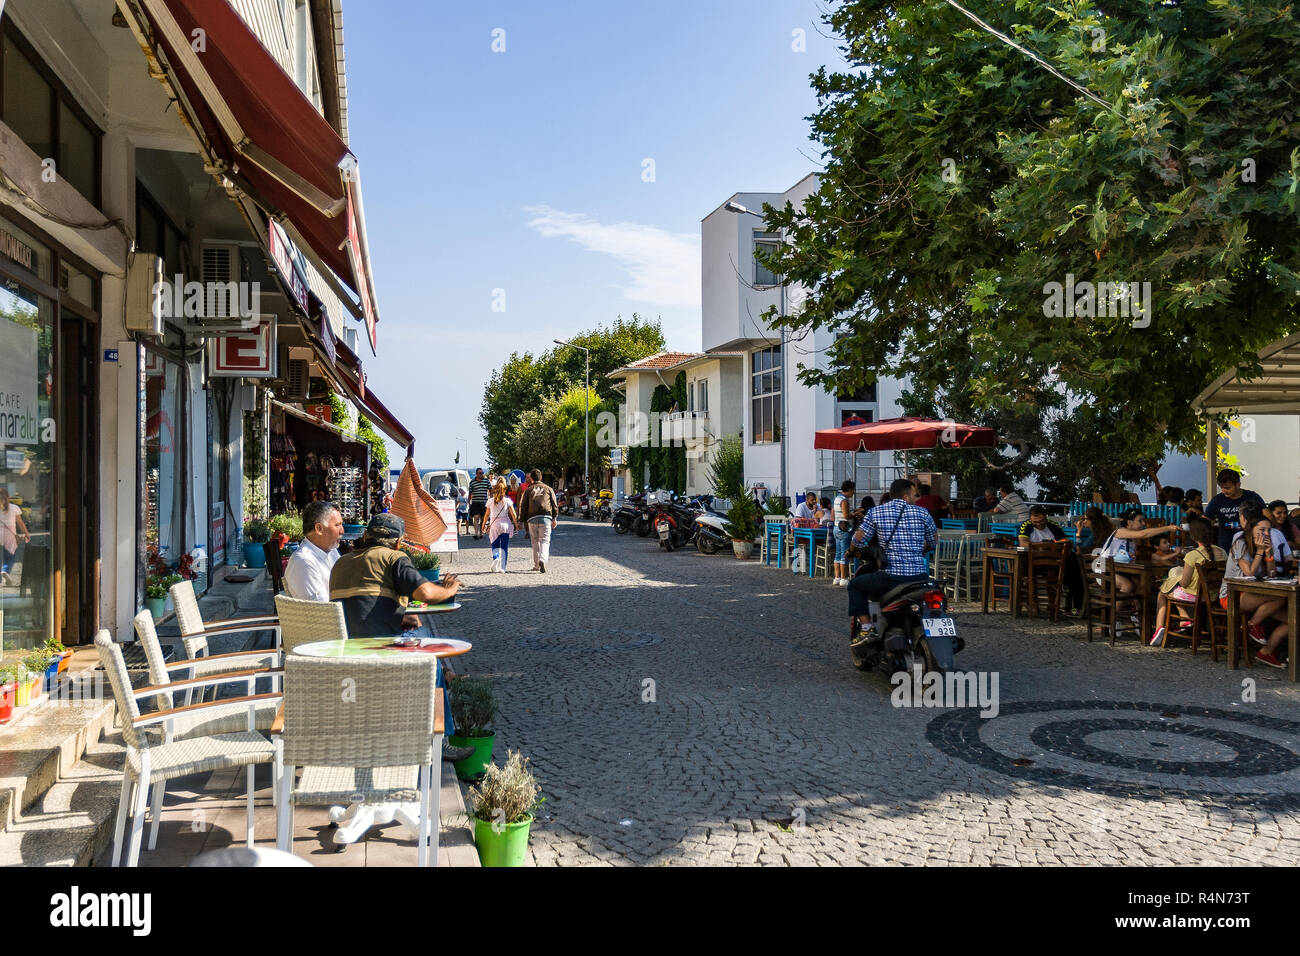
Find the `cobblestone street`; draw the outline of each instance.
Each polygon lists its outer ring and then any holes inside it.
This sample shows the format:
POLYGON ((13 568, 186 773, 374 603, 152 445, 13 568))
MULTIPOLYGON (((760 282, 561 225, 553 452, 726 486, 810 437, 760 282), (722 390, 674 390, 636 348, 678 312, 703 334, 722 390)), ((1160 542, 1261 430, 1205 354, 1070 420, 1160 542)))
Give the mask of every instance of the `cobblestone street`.
POLYGON ((1085 628, 1074 622, 1018 624, 962 604, 954 616, 968 646, 957 659, 960 669, 997 673, 1001 712, 983 720, 976 709, 895 708, 886 677, 857 672, 848 661, 845 594, 827 583, 730 557, 661 552, 652 538, 616 535, 608 525, 569 520, 557 526, 548 574, 533 573, 526 539, 517 537, 507 574, 492 574, 486 542, 467 541, 450 570, 464 575, 463 609, 443 632, 474 641, 464 670, 496 679, 501 706, 495 754, 516 748, 531 758, 546 799, 529 852, 536 865, 678 864, 1171 864, 1300 864, 1300 692, 1280 671, 1258 666, 1233 672, 1204 653, 1085 642, 1085 628))

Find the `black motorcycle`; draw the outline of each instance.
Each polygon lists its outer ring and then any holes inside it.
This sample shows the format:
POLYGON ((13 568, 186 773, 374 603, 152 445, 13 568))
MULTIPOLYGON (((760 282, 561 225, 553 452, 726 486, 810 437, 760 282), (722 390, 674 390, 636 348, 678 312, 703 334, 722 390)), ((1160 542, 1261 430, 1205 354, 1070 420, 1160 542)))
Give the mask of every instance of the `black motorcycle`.
POLYGON ((655 503, 650 516, 650 525, 658 536, 660 548, 670 552, 688 545, 694 540, 696 512, 685 508, 672 501, 659 500, 655 503))
POLYGON ((626 497, 624 501, 612 515, 611 522, 616 533, 623 534, 633 531, 643 537, 649 534, 648 509, 645 504, 645 496, 643 492, 626 497))
POLYGON ((952 671, 955 667, 954 655, 964 647, 964 640, 957 635, 954 619, 949 616, 946 595, 942 583, 933 579, 902 583, 871 604, 866 622, 854 617, 850 631, 850 654, 855 667, 862 671, 877 670, 889 676, 899 672, 913 673, 919 668, 923 673, 952 671))

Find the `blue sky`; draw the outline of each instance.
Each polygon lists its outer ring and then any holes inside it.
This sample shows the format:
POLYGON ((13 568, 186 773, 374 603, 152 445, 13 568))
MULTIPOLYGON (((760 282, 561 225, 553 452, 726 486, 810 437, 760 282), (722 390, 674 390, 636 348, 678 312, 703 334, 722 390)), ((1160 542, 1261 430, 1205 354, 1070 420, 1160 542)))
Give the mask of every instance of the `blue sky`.
POLYGON ((735 191, 782 191, 819 166, 806 118, 816 107, 807 76, 819 67, 843 62, 819 17, 824 4, 797 0, 719 0, 708 2, 429 3, 412 0, 351 0, 344 7, 351 145, 361 162, 368 228, 381 312, 378 355, 366 363, 370 384, 416 436, 419 467, 445 466, 467 438, 470 465, 486 459, 477 417, 485 382, 512 350, 541 352, 553 341, 631 313, 661 319, 670 349, 700 348, 700 220, 735 191), (492 311, 494 290, 504 290, 505 312, 492 311), (504 52, 492 52, 497 29, 504 30, 504 52), (653 160, 653 182, 643 180, 644 160, 653 160), (804 32, 806 51, 794 51, 798 29, 804 32))

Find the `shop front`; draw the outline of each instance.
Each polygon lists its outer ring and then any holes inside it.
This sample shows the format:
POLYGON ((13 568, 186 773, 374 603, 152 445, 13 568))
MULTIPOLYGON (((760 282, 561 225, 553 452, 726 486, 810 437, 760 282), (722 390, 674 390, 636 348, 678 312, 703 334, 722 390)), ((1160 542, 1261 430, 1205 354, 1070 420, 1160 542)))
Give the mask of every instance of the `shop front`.
POLYGON ((97 466, 94 358, 98 350, 98 278, 78 260, 31 228, 0 217, 0 612, 0 638, 4 649, 35 646, 52 637, 71 645, 89 640, 98 624, 98 547, 95 491, 92 478, 97 466))

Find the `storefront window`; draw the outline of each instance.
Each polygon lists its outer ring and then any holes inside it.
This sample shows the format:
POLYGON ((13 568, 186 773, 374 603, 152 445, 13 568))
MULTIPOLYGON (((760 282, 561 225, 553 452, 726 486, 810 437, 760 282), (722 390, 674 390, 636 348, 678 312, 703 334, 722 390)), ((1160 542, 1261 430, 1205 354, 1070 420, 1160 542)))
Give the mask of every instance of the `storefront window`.
POLYGON ((145 350, 146 396, 144 510, 147 547, 150 553, 157 553, 166 565, 175 566, 185 552, 184 529, 185 503, 182 496, 184 465, 181 455, 182 420, 179 402, 181 367, 150 350, 145 350))
POLYGON ((0 606, 3 610, 3 641, 5 647, 32 647, 55 635, 51 581, 54 549, 53 524, 53 457, 55 433, 52 424, 54 309, 52 301, 7 278, 0 281, 0 606))

